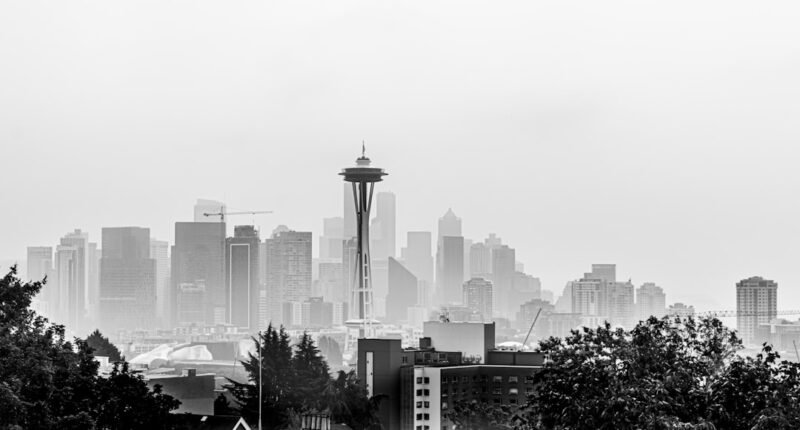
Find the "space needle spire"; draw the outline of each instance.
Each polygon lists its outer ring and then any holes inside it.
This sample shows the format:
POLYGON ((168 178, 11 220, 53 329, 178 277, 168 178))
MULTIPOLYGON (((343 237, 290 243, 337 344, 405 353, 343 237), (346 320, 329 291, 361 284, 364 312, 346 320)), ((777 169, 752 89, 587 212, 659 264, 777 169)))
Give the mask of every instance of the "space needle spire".
POLYGON ((339 175, 343 176, 345 181, 352 184, 355 205, 357 242, 356 263, 354 268, 353 285, 351 285, 351 303, 354 313, 348 325, 358 325, 360 337, 374 337, 373 289, 371 271, 371 263, 369 245, 369 223, 374 184, 381 181, 387 174, 383 169, 371 166, 371 160, 365 155, 365 144, 362 140, 362 156, 356 159, 356 166, 343 168, 339 175))

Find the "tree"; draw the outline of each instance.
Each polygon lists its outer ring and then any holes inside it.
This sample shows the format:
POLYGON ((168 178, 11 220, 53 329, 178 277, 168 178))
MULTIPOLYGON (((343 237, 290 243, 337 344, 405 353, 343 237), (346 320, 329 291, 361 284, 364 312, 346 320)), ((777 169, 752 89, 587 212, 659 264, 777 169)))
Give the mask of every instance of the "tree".
POLYGON ((359 382, 355 372, 351 370, 350 372, 339 371, 336 378, 330 381, 325 391, 328 407, 333 421, 337 423, 343 423, 355 430, 360 430, 376 428, 381 428, 378 413, 380 402, 386 397, 382 395, 368 397, 366 390, 359 382))
POLYGON ((325 401, 323 397, 323 393, 331 379, 329 373, 330 369, 315 345, 311 336, 304 332, 299 342, 296 346, 296 350, 292 359, 292 366, 295 377, 300 383, 296 388, 296 392, 303 400, 303 407, 310 409, 323 410, 325 401))
POLYGON ((797 428, 800 393, 800 372, 796 363, 778 362, 778 356, 766 345, 763 354, 755 358, 741 358, 734 353, 742 346, 735 332, 728 329, 717 319, 688 320, 651 318, 638 324, 633 330, 611 329, 608 324, 594 330, 584 328, 563 339, 551 338, 541 342, 540 349, 548 358, 544 368, 534 376, 535 390, 525 408, 525 419, 532 425, 547 429, 711 429, 797 428))
POLYGON ((127 362, 115 363, 108 379, 99 378, 99 409, 97 419, 97 427, 103 429, 129 430, 140 429, 172 429, 173 420, 170 411, 178 408, 180 402, 168 395, 162 393, 160 385, 156 385, 152 391, 148 387, 142 376, 130 372, 127 362))
POLYGON ((157 420, 164 419, 163 409, 168 411, 177 407, 177 401, 158 392, 148 390, 145 382, 138 377, 127 385, 136 389, 134 396, 117 386, 118 380, 105 380, 97 375, 98 366, 88 342, 78 339, 73 343, 66 340, 64 326, 50 323, 29 308, 32 300, 46 282, 23 282, 16 276, 16 266, 12 268, 0 281, 0 429, 32 428, 37 429, 158 428, 152 420, 145 424, 119 427, 120 420, 126 415, 108 415, 106 411, 110 403, 135 405, 138 413, 152 416, 157 420), (113 418, 104 421, 109 416, 113 418))
POLYGON ((97 329, 87 337, 86 341, 92 349, 95 356, 103 356, 108 357, 110 362, 117 362, 124 361, 124 358, 117 347, 112 344, 109 339, 102 335, 100 331, 97 329))

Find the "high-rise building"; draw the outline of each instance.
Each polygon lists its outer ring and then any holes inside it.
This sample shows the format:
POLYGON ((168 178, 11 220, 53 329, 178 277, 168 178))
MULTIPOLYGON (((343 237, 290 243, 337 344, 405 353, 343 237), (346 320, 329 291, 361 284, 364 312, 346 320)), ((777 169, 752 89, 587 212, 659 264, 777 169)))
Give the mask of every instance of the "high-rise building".
POLYGON ((153 328, 155 320, 156 288, 156 261, 150 258, 150 232, 149 228, 132 227, 102 228, 102 255, 101 264, 99 313, 101 326, 111 333, 121 329, 129 330, 153 328))
POLYGON ((206 317, 207 301, 205 284, 203 280, 198 280, 193 283, 182 283, 177 286, 177 291, 175 297, 175 310, 176 308, 175 319, 177 325, 182 326, 197 324, 198 322, 202 324, 206 317))
POLYGON ((415 306, 418 302, 418 281, 416 276, 402 264, 395 259, 390 257, 388 260, 388 291, 386 303, 386 321, 393 323, 398 323, 407 319, 409 308, 415 306))
POLYGON ((170 303, 171 296, 170 291, 170 249, 168 241, 161 241, 151 237, 150 244, 150 258, 155 260, 156 264, 156 316, 159 326, 166 327, 171 324, 170 317, 170 312, 171 308, 170 303))
POLYGON ((333 303, 339 302, 340 303, 349 301, 348 291, 345 286, 345 282, 343 270, 343 265, 341 260, 335 261, 321 261, 319 264, 319 277, 318 281, 320 290, 325 301, 333 303))
POLYGON ((33 281, 41 281, 46 277, 51 277, 53 270, 53 247, 37 246, 36 247, 27 247, 27 279, 33 281))
POLYGON ((76 325, 83 316, 78 309, 79 297, 82 293, 78 282, 79 264, 79 252, 77 246, 63 245, 58 245, 55 252, 54 283, 55 288, 51 288, 51 294, 47 296, 51 303, 50 310, 50 317, 59 323, 73 330, 77 329, 76 325))
POLYGON ((645 320, 651 316, 659 318, 663 317, 666 313, 666 297, 662 288, 652 283, 645 283, 636 290, 636 311, 638 320, 645 320))
POLYGON ((583 325, 590 327, 596 327, 608 320, 608 312, 605 282, 598 279, 583 279, 571 282, 569 287, 571 295, 571 313, 576 313, 581 315, 583 325))
MULTIPOLYGON (((225 239, 225 223, 217 222, 175 222, 175 244, 172 249, 171 268, 172 295, 170 302, 173 323, 177 325, 177 306, 176 297, 182 284, 204 285, 203 299, 204 303, 203 319, 191 323, 202 325, 222 324, 227 322, 226 310, 227 306, 226 285, 224 279, 225 239)), ((195 298, 199 295, 193 292, 195 298)))
POLYGON ((767 340, 756 337, 757 325, 768 323, 777 316, 777 290, 778 284, 774 281, 755 276, 742 280, 736 284, 737 300, 737 329, 745 346, 755 346, 767 340))
POLYGON ((509 301, 510 302, 509 307, 513 307, 514 303, 518 303, 541 298, 541 284, 540 279, 520 271, 516 271, 513 278, 512 289, 511 295, 509 301))
POLYGON ((478 277, 491 278, 492 270, 492 248, 484 243, 477 242, 471 245, 469 265, 470 267, 470 277, 478 277))
POLYGON ((319 256, 321 262, 329 259, 341 259, 342 245, 344 238, 344 226, 342 217, 323 218, 323 233, 319 238, 319 256))
POLYGON ((51 307, 55 302, 53 296, 55 293, 55 280, 53 274, 53 247, 27 247, 27 279, 31 281, 42 281, 46 278, 47 282, 43 287, 40 293, 32 300, 32 308, 47 317, 51 317, 51 307))
POLYGON ((695 310, 693 306, 684 304, 684 303, 677 302, 669 306, 667 310, 667 315, 673 317, 686 318, 695 316, 695 310))
POLYGON ((101 252, 98 248, 97 243, 89 242, 87 255, 88 273, 87 295, 86 302, 87 316, 90 322, 94 322, 98 320, 99 304, 100 272, 100 261, 102 256, 101 252))
POLYGON ((455 215, 451 208, 449 208, 442 218, 439 219, 438 224, 438 241, 441 241, 442 237, 449 236, 454 237, 458 237, 462 236, 462 222, 460 218, 455 215))
POLYGON ((491 322, 493 315, 493 285, 491 281, 481 278, 472 278, 463 284, 463 302, 466 307, 479 314, 484 322, 491 322))
MULTIPOLYGON (((293 302, 301 304, 311 297, 312 272, 312 232, 299 232, 281 229, 277 229, 271 238, 266 239, 267 247, 267 277, 266 281, 268 304, 268 313, 264 322, 272 321, 273 325, 284 324, 288 326, 294 322, 294 317, 291 322, 283 314, 285 303, 293 302)), ((298 323, 301 318, 297 318, 298 323)))
POLYGON ((343 239, 346 240, 357 236, 356 207, 352 185, 353 184, 345 182, 343 185, 343 239))
POLYGON ((437 255, 437 294, 441 305, 456 303, 460 303, 463 298, 462 286, 464 281, 463 277, 464 269, 463 253, 464 239, 460 236, 442 236, 440 240, 437 255))
POLYGON ((506 245, 501 245, 494 248, 492 252, 492 279, 494 287, 495 301, 495 315, 510 318, 517 312, 519 302, 513 298, 513 284, 516 271, 515 266, 516 259, 515 250, 506 245))
POLYGON ((396 201, 395 194, 390 192, 378 192, 376 198, 376 215, 372 222, 370 231, 371 247, 371 255, 374 260, 385 260, 389 257, 396 257, 396 201))
POLYGON ((88 234, 77 228, 74 232, 68 233, 60 239, 60 245, 75 248, 74 267, 74 288, 70 289, 69 302, 59 304, 67 307, 69 316, 63 322, 74 329, 84 329, 85 321, 87 314, 87 306, 89 291, 89 241, 88 234))
POLYGON ((419 298, 419 304, 429 303, 431 298, 430 295, 434 286, 434 259, 432 253, 432 237, 431 232, 419 231, 407 232, 407 246, 401 250, 401 255, 404 266, 414 274, 422 285, 424 295, 419 298))
POLYGON ((634 286, 629 280, 628 282, 605 282, 608 313, 608 321, 614 326, 621 326, 626 329, 632 329, 635 325, 634 286))
POLYGON ((586 274, 584 277, 587 279, 598 279, 602 280, 606 282, 616 282, 616 264, 592 264, 592 270, 591 274, 586 274))
POLYGON ((259 248, 260 240, 258 231, 252 225, 234 226, 234 237, 226 239, 226 283, 228 323, 237 327, 253 330, 258 329, 259 313, 260 282, 259 275, 259 248))
POLYGON ((194 206, 194 222, 212 223, 219 222, 223 222, 222 216, 216 215, 204 215, 207 214, 217 214, 226 212, 226 208, 224 203, 218 201, 203 199, 197 199, 196 203, 194 206))
POLYGON ((334 307, 333 303, 324 301, 323 297, 311 297, 302 303, 302 327, 307 328, 330 328, 333 324, 334 307))
POLYGON ((353 292, 358 281, 357 271, 358 267, 357 261, 358 251, 358 242, 357 238, 351 238, 343 241, 342 260, 342 265, 343 287, 346 292, 348 305, 347 310, 353 314, 348 316, 347 319, 358 319, 358 309, 354 308, 353 297, 353 292))

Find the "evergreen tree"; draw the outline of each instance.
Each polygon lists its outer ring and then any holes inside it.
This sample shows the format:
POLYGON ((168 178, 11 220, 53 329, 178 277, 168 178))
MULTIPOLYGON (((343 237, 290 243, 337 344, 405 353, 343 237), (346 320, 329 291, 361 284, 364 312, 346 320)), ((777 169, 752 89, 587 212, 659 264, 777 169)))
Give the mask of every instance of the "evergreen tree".
POLYGON ((297 381, 300 382, 295 388, 297 393, 302 400, 303 408, 310 409, 320 410, 324 408, 324 403, 323 392, 331 380, 329 373, 330 369, 322 357, 309 334, 305 331, 296 347, 292 362, 293 372, 297 381))
POLYGON ((93 351, 93 355, 98 356, 103 356, 108 357, 110 362, 119 362, 124 360, 124 358, 117 347, 112 344, 109 339, 102 335, 100 331, 97 329, 87 337, 86 341, 93 351))
POLYGON ((168 411, 177 408, 178 402, 156 390, 151 391, 140 377, 132 378, 124 368, 121 379, 106 380, 97 376, 98 365, 87 342, 76 338, 74 344, 66 340, 64 327, 50 323, 30 309, 31 300, 41 289, 44 282, 22 282, 17 276, 15 266, 0 281, 0 429, 127 429, 168 428, 168 411), (112 404, 134 406, 136 414, 151 417, 147 420, 127 419, 130 406, 120 407, 121 413, 109 413, 112 404), (125 388, 119 384, 128 378, 125 388))

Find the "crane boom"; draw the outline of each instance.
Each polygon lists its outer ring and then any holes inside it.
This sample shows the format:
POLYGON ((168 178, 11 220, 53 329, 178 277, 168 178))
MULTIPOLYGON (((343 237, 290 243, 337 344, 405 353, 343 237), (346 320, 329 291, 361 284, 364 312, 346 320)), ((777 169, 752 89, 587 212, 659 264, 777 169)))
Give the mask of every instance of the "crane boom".
POLYGON ((203 215, 207 217, 212 216, 220 216, 221 222, 225 222, 225 217, 229 215, 246 215, 269 214, 274 212, 272 211, 246 211, 232 212, 228 212, 221 210, 220 212, 208 213, 203 213, 203 215))

